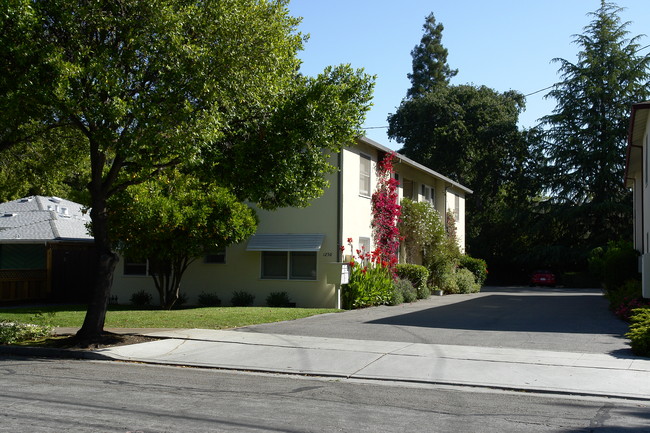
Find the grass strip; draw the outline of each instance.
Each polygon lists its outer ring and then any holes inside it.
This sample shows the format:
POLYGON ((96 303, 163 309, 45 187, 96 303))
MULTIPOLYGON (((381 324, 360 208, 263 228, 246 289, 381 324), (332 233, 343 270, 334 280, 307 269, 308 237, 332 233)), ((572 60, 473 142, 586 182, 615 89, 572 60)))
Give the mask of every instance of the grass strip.
MULTIPOLYGON (((142 309, 126 306, 110 306, 106 317, 105 328, 186 328, 225 329, 257 324, 292 320, 321 314, 338 312, 341 310, 329 309, 287 308, 253 307, 223 307, 185 308, 168 311, 164 310, 142 309)), ((57 327, 81 327, 86 313, 86 307, 81 305, 51 306, 24 308, 12 308, 0 309, 0 320, 5 320, 46 325, 57 327)))

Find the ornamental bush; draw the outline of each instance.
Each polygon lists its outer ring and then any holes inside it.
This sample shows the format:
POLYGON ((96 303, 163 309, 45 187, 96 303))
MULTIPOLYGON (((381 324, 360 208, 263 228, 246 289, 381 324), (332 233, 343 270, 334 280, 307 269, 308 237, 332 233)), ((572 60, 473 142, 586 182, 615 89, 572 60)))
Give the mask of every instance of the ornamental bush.
POLYGON ((153 299, 152 295, 144 290, 139 290, 141 291, 136 292, 131 295, 130 300, 131 304, 137 307, 148 307, 152 305, 153 299))
POLYGON ((430 291, 427 286, 427 284, 429 273, 428 269, 424 266, 412 264, 400 264, 396 266, 396 273, 398 278, 408 280, 416 290, 418 299, 426 299, 430 295, 430 291))
POLYGON ((463 268, 458 269, 455 275, 456 279, 456 284, 458 288, 458 292, 463 294, 470 293, 474 293, 480 291, 480 286, 476 282, 474 274, 470 270, 463 268))
POLYGON ((441 273, 439 277, 439 284, 435 285, 448 294, 456 294, 460 293, 460 290, 454 270, 453 269, 441 273))
POLYGON ((221 306, 222 301, 221 300, 216 293, 211 293, 201 292, 198 297, 198 305, 202 307, 217 307, 221 306))
POLYGON ((237 307, 245 307, 250 306, 253 304, 255 297, 253 294, 243 291, 234 291, 232 296, 231 301, 232 306, 237 307))
POLYGON ((417 301, 418 297, 417 291, 412 284, 408 279, 404 279, 398 278, 394 283, 396 290, 400 292, 403 298, 403 302, 408 302, 408 303, 412 302, 417 301))
POLYGON ((477 284, 482 287, 487 277, 487 265, 485 261, 481 259, 472 257, 468 255, 463 255, 460 259, 460 266, 471 271, 475 278, 477 284))
POLYGON ((268 307, 279 308, 287 308, 290 306, 291 302, 287 292, 283 291, 284 292, 273 292, 268 295, 266 299, 266 304, 268 307))
POLYGON ((636 355, 650 357, 650 307, 632 310, 630 330, 625 336, 631 340, 631 346, 632 350, 636 355))
MULTIPOLYGON (((361 308, 379 305, 395 305, 395 292, 393 282, 393 275, 392 270, 389 264, 382 260, 382 254, 378 249, 370 253, 358 250, 349 265, 349 282, 342 287, 342 298, 343 308, 348 309, 361 308)), ((348 244, 353 252, 354 250, 351 238, 348 238, 348 244)))
POLYGON ((49 336, 52 332, 52 327, 48 325, 40 325, 6 321, 0 321, 0 344, 12 344, 25 341, 29 341, 49 336))

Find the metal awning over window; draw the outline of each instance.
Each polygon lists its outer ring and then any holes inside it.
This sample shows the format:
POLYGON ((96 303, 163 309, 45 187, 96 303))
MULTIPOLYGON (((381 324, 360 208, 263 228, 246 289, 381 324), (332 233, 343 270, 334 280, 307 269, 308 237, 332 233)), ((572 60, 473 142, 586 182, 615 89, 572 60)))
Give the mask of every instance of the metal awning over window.
POLYGON ((246 251, 292 251, 315 252, 320 250, 324 238, 324 234, 256 234, 250 238, 246 251))

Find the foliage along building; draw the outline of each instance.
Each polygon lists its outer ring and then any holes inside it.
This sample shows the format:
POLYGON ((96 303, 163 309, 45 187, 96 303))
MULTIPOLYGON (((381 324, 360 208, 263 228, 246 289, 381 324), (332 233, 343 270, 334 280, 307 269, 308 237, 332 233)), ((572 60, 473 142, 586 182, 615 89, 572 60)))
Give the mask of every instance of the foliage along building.
MULTIPOLYGON (((244 291, 255 295, 255 305, 264 305, 268 295, 274 292, 286 292, 293 303, 300 307, 319 307, 340 308, 340 287, 345 256, 351 254, 346 240, 352 238, 355 249, 363 248, 368 251, 374 248, 371 225, 371 197, 376 185, 376 164, 392 150, 362 136, 353 145, 332 156, 331 161, 338 171, 328 177, 330 187, 307 208, 287 208, 274 211, 258 210, 259 222, 257 233, 245 242, 208 254, 192 263, 184 275, 181 285, 181 292, 190 304, 195 304, 200 293, 216 294, 227 306, 234 291, 244 291)), ((447 209, 454 213, 459 246, 464 250, 465 238, 465 196, 473 191, 460 184, 397 153, 394 163, 395 176, 400 183, 399 196, 430 202, 444 218, 447 209)), ((132 293, 144 290, 157 300, 157 295, 152 278, 148 275, 148 263, 122 258, 115 271, 112 294, 118 297, 118 303, 128 303, 132 293)))
POLYGON ((650 101, 632 105, 626 160, 625 180, 626 186, 631 187, 633 191, 634 247, 640 254, 640 268, 642 275, 642 285, 643 297, 650 298, 650 101))
POLYGON ((0 204, 0 303, 32 301, 38 300, 71 301, 85 301, 93 277, 94 255, 93 239, 86 228, 91 218, 84 213, 80 204, 56 197, 32 196, 0 204))

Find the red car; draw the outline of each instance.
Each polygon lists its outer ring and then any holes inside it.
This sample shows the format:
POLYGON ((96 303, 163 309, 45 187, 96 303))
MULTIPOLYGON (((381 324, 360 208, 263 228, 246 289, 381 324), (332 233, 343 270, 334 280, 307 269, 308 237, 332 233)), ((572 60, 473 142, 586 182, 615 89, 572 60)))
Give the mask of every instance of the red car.
POLYGON ((534 272, 531 276, 530 285, 533 286, 539 285, 540 286, 556 286, 556 277, 554 273, 550 271, 546 270, 539 270, 534 272))

